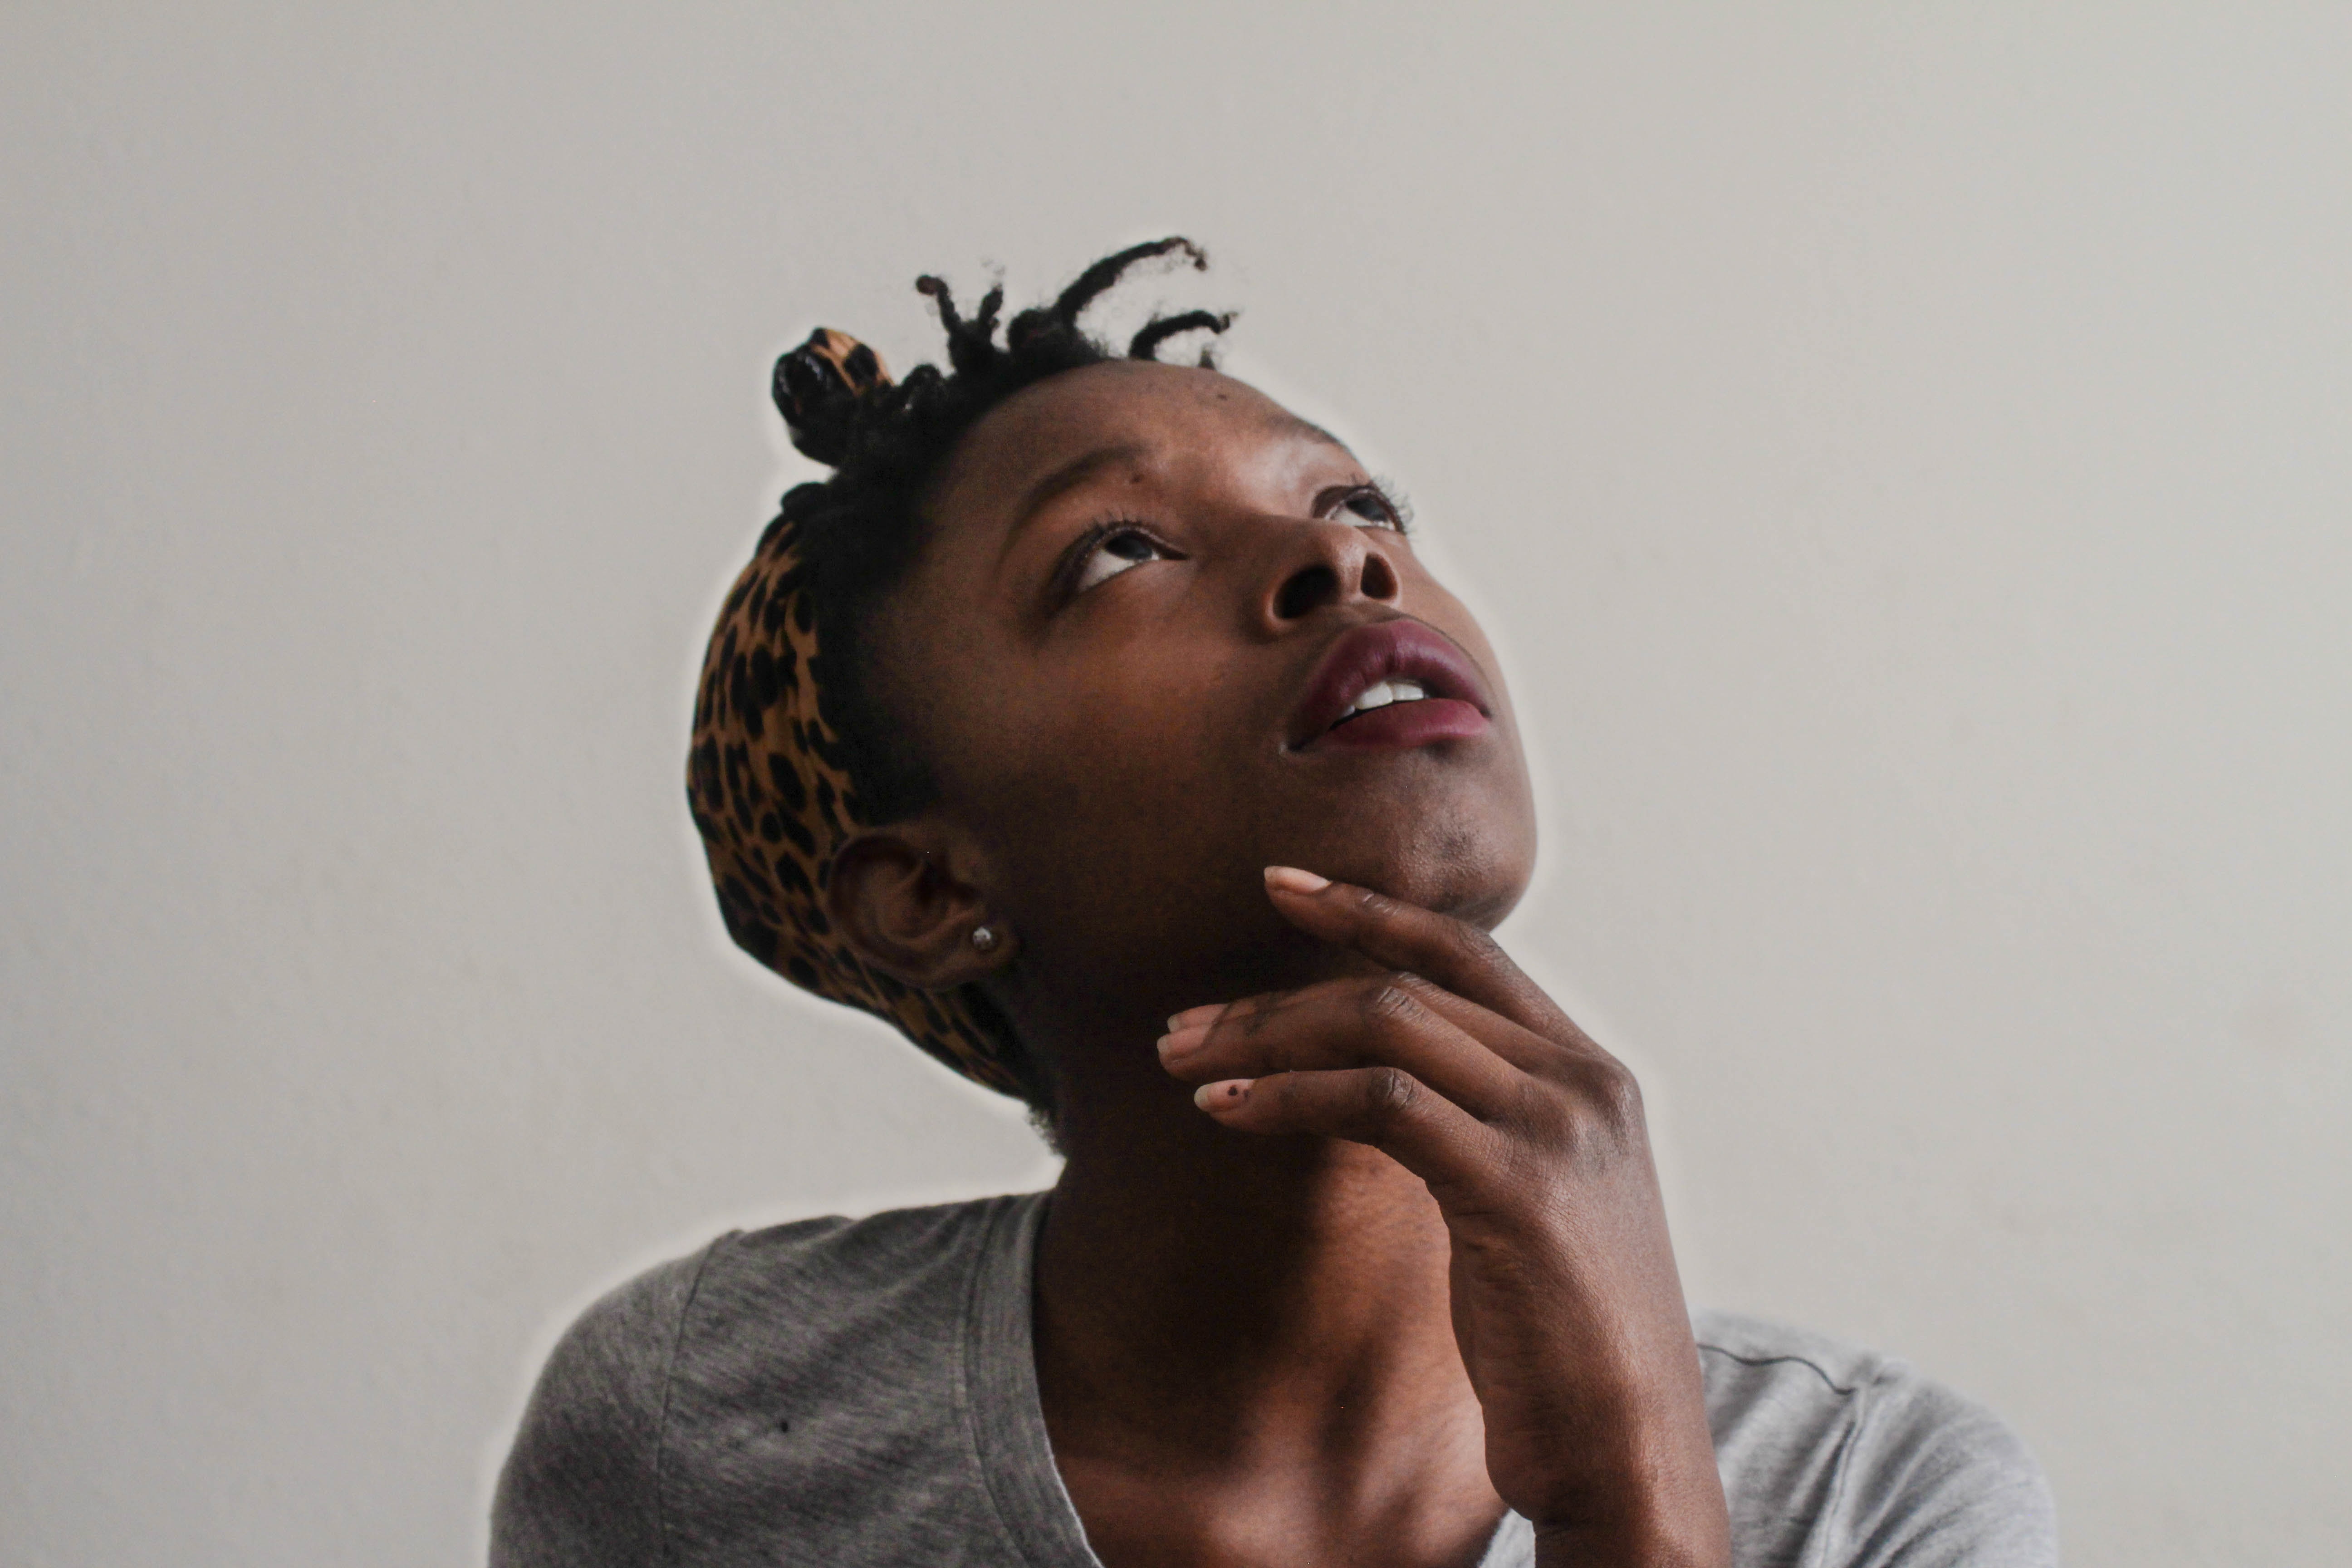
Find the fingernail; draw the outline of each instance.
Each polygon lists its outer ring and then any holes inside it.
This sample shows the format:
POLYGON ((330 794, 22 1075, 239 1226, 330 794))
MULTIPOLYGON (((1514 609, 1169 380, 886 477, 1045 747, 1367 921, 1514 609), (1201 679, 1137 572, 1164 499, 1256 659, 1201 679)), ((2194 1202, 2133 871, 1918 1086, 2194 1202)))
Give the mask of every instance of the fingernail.
POLYGON ((1268 866, 1263 872, 1267 888, 1300 894, 1310 894, 1320 891, 1330 885, 1329 880, 1307 870, 1283 866, 1268 866))
POLYGON ((1207 1038, 1209 1031, 1204 1026, 1186 1029, 1172 1029, 1158 1040, 1158 1049, 1163 1059, 1182 1055, 1199 1047, 1207 1038))
POLYGON ((1228 1108, 1245 1100, 1255 1080, 1241 1079, 1213 1082, 1198 1088, 1193 1097, 1197 1107, 1205 1110, 1228 1108))
POLYGON ((1171 1033, 1209 1023, 1224 1012, 1226 1004, 1213 1004, 1187 1009, 1171 1016, 1167 1021, 1167 1029, 1171 1033))

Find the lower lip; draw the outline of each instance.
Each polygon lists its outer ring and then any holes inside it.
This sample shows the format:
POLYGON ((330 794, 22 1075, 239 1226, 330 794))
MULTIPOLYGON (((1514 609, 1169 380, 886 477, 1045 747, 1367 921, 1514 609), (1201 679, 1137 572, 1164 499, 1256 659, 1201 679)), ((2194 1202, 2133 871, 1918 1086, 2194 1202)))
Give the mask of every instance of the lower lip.
POLYGON ((1443 741, 1470 739, 1484 733, 1489 721, 1475 704, 1453 699, 1426 698, 1415 700, 1394 702, 1347 721, 1328 731, 1309 744, 1309 749, 1411 749, 1443 741))

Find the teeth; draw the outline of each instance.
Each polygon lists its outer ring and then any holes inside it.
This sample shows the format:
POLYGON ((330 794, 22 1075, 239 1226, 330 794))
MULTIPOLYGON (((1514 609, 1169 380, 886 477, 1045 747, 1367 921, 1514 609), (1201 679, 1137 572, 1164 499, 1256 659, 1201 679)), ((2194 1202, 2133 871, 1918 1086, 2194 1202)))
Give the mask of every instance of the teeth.
POLYGON ((1426 698, 1425 689, 1420 683, 1409 680, 1397 679, 1374 684, 1360 695, 1341 719, 1351 717, 1358 713, 1384 707, 1395 702, 1420 700, 1426 698))

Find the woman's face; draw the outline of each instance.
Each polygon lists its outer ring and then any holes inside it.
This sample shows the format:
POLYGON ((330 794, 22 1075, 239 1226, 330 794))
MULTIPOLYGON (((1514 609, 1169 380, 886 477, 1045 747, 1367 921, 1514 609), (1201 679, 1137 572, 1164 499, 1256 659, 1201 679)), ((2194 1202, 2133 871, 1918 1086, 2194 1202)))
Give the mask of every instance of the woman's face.
POLYGON ((1008 923, 1020 947, 1022 983, 1158 1011, 1217 998, 1199 988, 1286 983, 1324 962, 1266 904, 1261 868, 1292 864, 1493 925, 1517 902, 1531 870, 1535 837, 1530 791, 1517 734, 1492 651, 1471 616, 1425 570, 1370 478, 1349 450, 1245 384, 1205 370, 1119 361, 1059 374, 1007 400, 966 435, 929 501, 929 528, 918 565, 878 614, 877 692, 893 717, 911 724, 941 791, 937 814, 971 843, 990 917, 1008 923))

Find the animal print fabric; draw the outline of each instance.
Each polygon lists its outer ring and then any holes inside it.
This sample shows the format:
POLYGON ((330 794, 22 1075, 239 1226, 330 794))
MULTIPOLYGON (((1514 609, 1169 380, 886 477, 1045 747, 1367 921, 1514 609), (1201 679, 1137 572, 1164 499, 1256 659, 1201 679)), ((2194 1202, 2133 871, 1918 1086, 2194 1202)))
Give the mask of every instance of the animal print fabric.
MULTIPOLYGON (((865 826, 839 740, 819 715, 816 619, 798 552, 800 522, 786 515, 771 525, 727 598, 706 652, 698 689, 688 778, 689 806, 702 838, 725 924, 737 944, 803 990, 884 1018, 937 1059, 991 1089, 1020 1095, 1019 1043, 996 1010, 971 986, 934 994, 915 989, 869 967, 842 941, 821 904, 835 852, 865 826)), ((841 405, 890 383, 873 351, 842 333, 822 329, 777 366, 776 396, 797 447, 837 461, 841 405)))

